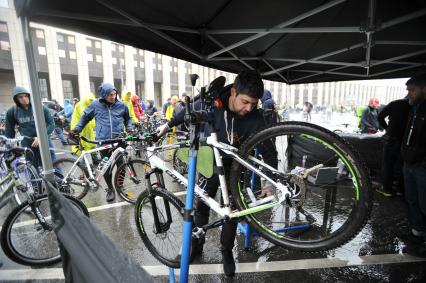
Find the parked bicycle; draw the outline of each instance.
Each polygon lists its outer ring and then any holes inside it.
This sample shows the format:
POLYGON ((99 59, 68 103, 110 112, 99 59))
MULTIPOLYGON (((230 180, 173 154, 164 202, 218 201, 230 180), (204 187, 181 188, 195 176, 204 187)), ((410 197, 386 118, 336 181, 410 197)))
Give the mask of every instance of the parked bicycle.
POLYGON ((95 192, 100 188, 106 191, 107 189, 102 186, 100 182, 103 175, 109 169, 111 173, 116 168, 113 178, 113 184, 114 188, 122 199, 130 203, 135 203, 138 196, 145 188, 145 172, 148 167, 147 163, 142 160, 131 158, 126 150, 127 142, 138 142, 140 138, 129 135, 125 137, 100 141, 89 140, 83 136, 76 136, 77 140, 73 144, 81 146, 81 140, 89 143, 98 144, 97 148, 90 150, 82 150, 81 155, 77 158, 62 158, 58 159, 53 163, 55 170, 55 175, 58 180, 60 189, 74 196, 79 199, 83 199, 90 191, 95 192), (90 154, 102 151, 105 150, 114 150, 110 158, 101 162, 97 168, 92 168, 90 160, 90 154))
MULTIPOLYGON (((0 154, 7 156, 4 160, 7 170, 5 176, 0 178, 0 184, 4 189, 0 194, 0 209, 6 206, 12 199, 16 191, 26 195, 26 199, 9 213, 2 225, 0 237, 2 249, 8 258, 20 264, 32 266, 45 266, 57 263, 61 260, 59 248, 54 230, 51 216, 49 203, 47 195, 36 193, 34 189, 34 183, 40 183, 41 179, 21 179, 13 167, 14 160, 18 157, 25 156, 29 150, 25 148, 15 147, 10 149, 0 148, 0 154)), ((64 195, 74 206, 88 216, 89 215, 87 209, 82 202, 69 195, 64 195)))
MULTIPOLYGON (((201 181, 194 187, 197 200, 206 203, 220 218, 201 227, 194 227, 192 235, 193 240, 202 240, 207 230, 221 225, 231 219, 239 219, 244 221, 263 238, 277 245, 290 249, 307 252, 314 252, 332 249, 342 245, 349 241, 361 230, 368 219, 372 206, 372 193, 368 174, 364 164, 360 161, 359 154, 344 140, 337 135, 319 126, 301 122, 285 122, 273 125, 253 135, 244 142, 239 149, 218 141, 214 123, 209 113, 215 109, 214 101, 217 86, 213 81, 207 91, 202 90, 201 98, 206 110, 190 112, 190 107, 186 106, 186 115, 191 123, 191 142, 196 142, 200 138, 199 125, 207 124, 211 133, 205 142, 215 157, 209 172, 220 172, 221 203, 206 195, 201 181), (299 149, 297 142, 314 143, 320 150, 300 160, 293 158, 299 149), (234 158, 230 172, 224 172, 220 152, 234 158), (270 183, 270 191, 267 196, 260 196, 262 185, 266 182, 270 183), (229 185, 226 181, 225 174, 229 174, 229 185), (236 209, 231 204, 232 197, 236 209)), ((156 259, 167 266, 177 268, 180 264, 184 204, 179 198, 166 190, 163 175, 165 173, 186 187, 189 181, 176 170, 172 169, 161 157, 160 151, 187 147, 186 141, 177 144, 147 147, 147 153, 151 170, 147 174, 147 190, 143 191, 136 202, 135 215, 137 228, 143 242, 156 259)))

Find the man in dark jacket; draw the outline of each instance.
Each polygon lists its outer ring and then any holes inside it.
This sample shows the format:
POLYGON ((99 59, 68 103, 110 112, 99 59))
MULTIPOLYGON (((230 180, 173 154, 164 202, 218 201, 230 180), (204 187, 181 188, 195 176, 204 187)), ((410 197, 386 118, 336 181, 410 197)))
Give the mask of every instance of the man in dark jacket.
MULTIPOLYGON (((5 134, 7 138, 15 138, 15 125, 19 126, 18 130, 21 136, 25 137, 20 146, 31 148, 34 154, 31 161, 36 168, 41 167, 42 166, 39 148, 39 141, 36 130, 32 106, 30 100, 30 94, 24 87, 16 86, 12 92, 13 99, 16 105, 9 109, 6 114, 6 123, 5 134)), ((53 119, 47 108, 43 106, 44 117, 47 129, 48 136, 52 133, 55 127, 55 124, 53 119)), ((51 151, 52 162, 55 160, 55 150, 51 150, 55 147, 49 137, 48 140, 51 151)))
MULTIPOLYGON (((218 129, 218 141, 226 143, 238 148, 251 134, 265 128, 265 124, 261 112, 256 108, 259 100, 263 94, 263 83, 259 74, 254 71, 242 71, 236 78, 233 84, 225 87, 221 93, 220 97, 223 107, 214 109, 213 117, 215 128, 218 129)), ((235 273, 235 264, 232 251, 235 239, 237 223, 234 221, 226 221, 223 225, 220 240, 224 271, 227 276, 233 276, 235 273)), ((205 204, 201 202, 197 202, 195 211, 194 226, 201 227, 208 223, 210 208, 205 204)), ((169 129, 183 122, 184 114, 185 111, 181 111, 178 115, 158 129, 159 135, 163 134, 169 129)), ((219 177, 215 175, 207 181, 205 189, 209 196, 214 198, 218 189, 219 183, 219 177)), ((229 172, 232 159, 226 155, 222 155, 224 167, 227 177, 229 172)), ((272 144, 268 148, 271 156, 275 156, 275 159, 267 162, 271 166, 277 166, 276 154, 273 154, 274 148, 272 144)), ((203 245, 193 243, 192 250, 193 256, 202 252, 203 245)), ((272 190, 267 184, 262 189, 262 195, 269 195, 272 190)), ((204 129, 204 135, 209 136, 210 128, 206 125, 204 129)), ((198 100, 193 107, 200 110, 201 105, 197 105, 198 100)))
POLYGON ((368 134, 376 134, 379 129, 379 123, 377 117, 378 113, 377 109, 379 106, 379 100, 376 98, 371 98, 369 101, 368 107, 365 109, 362 115, 361 122, 361 133, 368 134))
MULTIPOLYGON (((405 196, 408 203, 409 211, 409 218, 411 226, 411 232, 414 236, 426 238, 426 120, 426 74, 410 78, 405 85, 407 85, 409 104, 412 106, 409 112, 408 120, 401 146, 401 152, 404 163, 403 171, 404 175, 405 191, 405 196)), ((426 256, 426 242, 423 242, 422 246, 418 247, 414 251, 417 255, 426 256)))
POLYGON ((397 188, 396 193, 403 193, 402 161, 400 153, 400 148, 408 117, 408 113, 410 108, 408 97, 407 99, 400 99, 391 102, 380 111, 378 115, 378 120, 380 125, 386 132, 383 138, 384 141, 382 167, 382 187, 376 190, 386 197, 392 196, 395 192, 392 189, 394 180, 396 180, 397 188), (389 122, 387 123, 384 119, 388 116, 389 122))
POLYGON ((279 122, 279 117, 275 107, 275 103, 269 90, 264 90, 264 92, 262 98, 260 99, 262 104, 262 112, 266 125, 270 125, 279 122))
MULTIPOLYGON (((99 99, 95 100, 85 109, 79 122, 70 134, 72 134, 81 132, 85 125, 94 118, 96 123, 96 140, 104 140, 117 138, 119 134, 123 133, 126 127, 127 130, 132 129, 131 119, 127 105, 117 99, 117 90, 111 83, 103 83, 98 90, 100 97, 99 99)), ((115 199, 115 195, 112 183, 112 176, 110 170, 106 170, 104 177, 108 187, 106 199, 109 203, 115 199)), ((100 153, 102 158, 108 158, 112 155, 112 150, 106 150, 100 153)), ((121 164, 117 164, 118 167, 121 164)))

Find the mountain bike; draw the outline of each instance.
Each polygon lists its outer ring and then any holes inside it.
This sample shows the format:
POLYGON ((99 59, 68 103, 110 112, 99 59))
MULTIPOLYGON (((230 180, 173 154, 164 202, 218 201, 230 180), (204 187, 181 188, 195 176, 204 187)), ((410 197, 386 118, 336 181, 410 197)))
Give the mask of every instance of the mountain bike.
MULTIPOLYGON (((214 105, 220 85, 214 80, 206 91, 202 87, 200 98, 205 106, 205 110, 191 112, 189 106, 186 107, 186 117, 191 126, 191 143, 196 143, 200 136, 200 125, 207 124, 211 133, 206 140, 206 146, 210 147, 214 156, 214 167, 211 171, 218 175, 220 183, 221 198, 220 202, 208 196, 200 182, 194 188, 197 201, 202 201, 218 214, 219 219, 201 227, 193 227, 192 240, 202 240, 207 230, 221 225, 226 221, 236 220, 244 221, 261 236, 272 243, 282 247, 304 252, 315 252, 329 250, 340 246, 350 241, 362 229, 369 217, 372 206, 372 192, 367 171, 357 152, 342 138, 328 130, 312 124, 301 122, 285 122, 273 125, 253 134, 238 148, 218 141, 217 135, 211 113, 220 110, 214 105), (302 160, 295 160, 292 156, 298 149, 296 145, 299 141, 315 144, 318 150, 302 160), (224 168, 221 154, 233 158, 231 168, 224 168), (263 195, 261 190, 268 185, 269 193, 263 195)), ((164 150, 176 149, 187 146, 186 142, 169 145, 148 147, 147 152, 151 169, 147 174, 147 190, 141 193, 136 203, 135 216, 138 231, 144 244, 157 260, 170 267, 176 268, 180 266, 182 232, 184 219, 184 204, 179 198, 166 190, 163 177, 164 172, 186 187, 188 180, 162 160, 159 153, 164 150)))
MULTIPOLYGON (((25 148, 15 147, 10 149, 0 148, 0 154, 7 154, 5 161, 7 173, 4 177, 0 179, 0 186, 5 186, 5 190, 0 193, 0 209, 7 205, 14 196, 14 191, 20 191, 21 195, 26 194, 26 199, 9 213, 2 225, 0 239, 2 248, 7 257, 20 264, 32 266, 45 266, 57 263, 61 260, 59 248, 53 226, 48 198, 46 194, 39 194, 34 191, 34 182, 41 183, 40 179, 31 179, 29 180, 21 179, 14 169, 12 164, 17 156, 24 156, 28 150, 25 148)), ((64 195, 78 210, 82 211, 85 215, 89 215, 87 209, 82 202, 69 195, 64 195)))
POLYGON ((108 169, 111 173, 116 169, 112 179, 114 188, 122 199, 130 203, 135 203, 138 195, 145 189, 145 171, 148 166, 145 161, 131 158, 125 148, 128 142, 136 142, 140 139, 130 135, 125 137, 99 141, 90 140, 82 136, 77 137, 77 141, 74 140, 74 145, 79 145, 82 149, 81 140, 98 145, 97 148, 89 150, 81 150, 81 155, 77 158, 62 158, 58 159, 53 163, 55 170, 55 175, 60 189, 74 196, 79 199, 83 199, 90 190, 94 192, 101 188, 106 191, 109 188, 103 188, 100 181, 104 174, 108 169), (112 153, 110 158, 100 163, 96 169, 92 168, 90 161, 90 154, 102 151, 111 149, 112 153))

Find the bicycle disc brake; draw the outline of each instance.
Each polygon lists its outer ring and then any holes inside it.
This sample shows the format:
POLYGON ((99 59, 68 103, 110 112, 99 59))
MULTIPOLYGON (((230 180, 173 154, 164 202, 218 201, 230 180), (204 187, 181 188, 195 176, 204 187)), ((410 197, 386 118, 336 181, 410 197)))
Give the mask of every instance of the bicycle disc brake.
POLYGON ((289 187, 293 194, 289 201, 291 206, 296 207, 300 207, 304 204, 306 197, 306 185, 304 180, 302 176, 298 175, 294 175, 292 174, 290 179, 289 181, 290 185, 289 187))

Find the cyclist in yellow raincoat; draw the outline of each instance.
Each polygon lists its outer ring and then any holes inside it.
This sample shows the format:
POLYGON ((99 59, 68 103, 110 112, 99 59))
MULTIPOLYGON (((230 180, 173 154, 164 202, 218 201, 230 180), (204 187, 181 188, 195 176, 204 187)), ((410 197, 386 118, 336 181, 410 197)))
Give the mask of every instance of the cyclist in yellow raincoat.
POLYGON ((177 95, 171 97, 171 104, 167 107, 166 114, 166 119, 170 121, 171 120, 173 116, 174 108, 179 99, 177 95))
MULTIPOLYGON (((70 127, 72 129, 77 125, 84 111, 88 106, 91 102, 95 100, 95 94, 91 94, 86 97, 76 104, 72 115, 70 127)), ((84 136, 88 139, 95 140, 95 129, 96 125, 95 123, 95 119, 92 119, 83 129, 80 133, 80 135, 84 136)), ((88 143, 84 141, 81 141, 84 150, 88 150, 96 148, 96 144, 88 143)), ((81 155, 81 151, 79 150, 77 146, 72 146, 72 151, 78 155, 81 155)), ((98 161, 95 156, 94 163, 98 161)), ((92 157, 93 159, 93 154, 92 157)))
POLYGON ((132 122, 132 124, 134 124, 138 122, 138 120, 135 115, 132 100, 132 94, 130 91, 126 90, 122 92, 121 98, 124 104, 126 104, 129 110, 129 112, 132 122))

